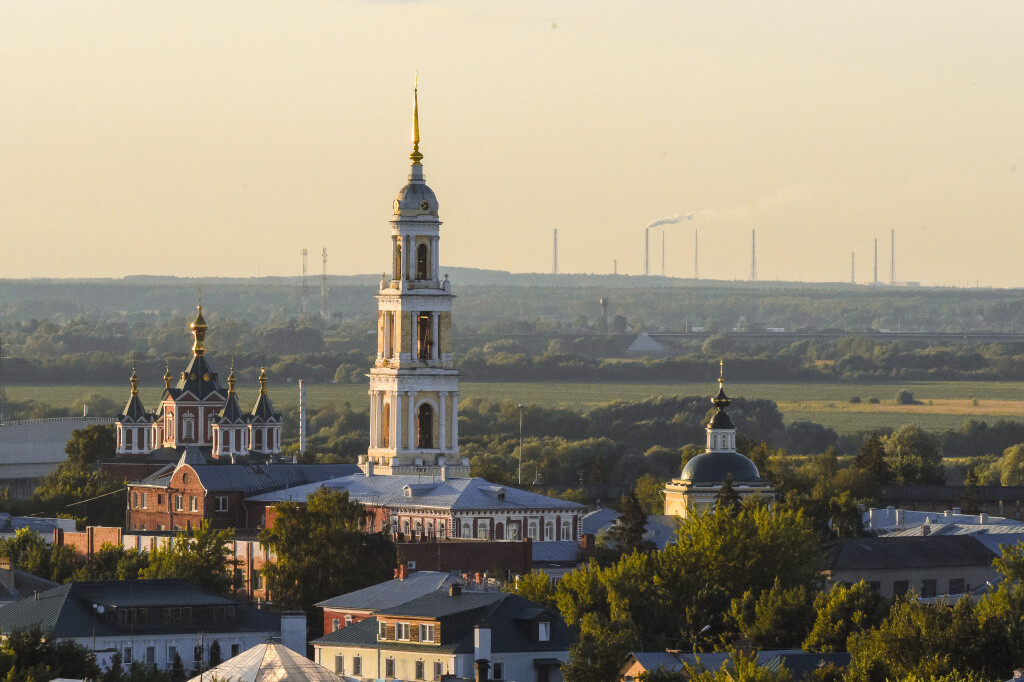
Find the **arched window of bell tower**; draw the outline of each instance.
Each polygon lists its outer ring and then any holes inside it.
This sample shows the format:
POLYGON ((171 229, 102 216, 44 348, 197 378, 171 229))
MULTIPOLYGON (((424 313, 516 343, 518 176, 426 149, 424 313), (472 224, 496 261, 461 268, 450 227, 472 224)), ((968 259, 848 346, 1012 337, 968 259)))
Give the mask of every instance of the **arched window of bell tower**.
POLYGON ((390 447, 391 414, 390 403, 385 403, 383 410, 381 422, 382 440, 382 445, 385 449, 390 447))
POLYGON ((393 279, 398 280, 403 279, 402 274, 402 245, 400 239, 395 239, 394 258, 393 279))
POLYGON ((420 244, 417 249, 416 272, 416 280, 425 280, 430 279, 429 268, 429 247, 425 244, 420 244))
POLYGON ((417 447, 421 449, 429 449, 433 448, 433 407, 428 403, 422 403, 417 410, 417 447))
POLYGON ((417 358, 424 360, 429 360, 432 356, 432 351, 433 339, 431 322, 432 324, 432 319, 430 313, 419 313, 417 320, 417 358))

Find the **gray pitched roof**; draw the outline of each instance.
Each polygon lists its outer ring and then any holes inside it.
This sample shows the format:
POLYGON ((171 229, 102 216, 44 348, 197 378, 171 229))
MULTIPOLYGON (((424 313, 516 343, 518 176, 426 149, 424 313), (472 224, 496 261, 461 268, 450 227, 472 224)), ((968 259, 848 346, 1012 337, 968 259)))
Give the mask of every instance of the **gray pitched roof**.
POLYGON ((36 592, 43 592, 58 587, 58 583, 39 577, 19 569, 0 568, 0 601, 16 601, 32 595, 36 592))
MULTIPOLYGON (((247 494, 263 493, 287 486, 304 485, 350 474, 355 471, 359 471, 358 466, 350 464, 261 464, 242 463, 234 464, 221 463, 213 464, 184 462, 178 464, 189 463, 202 485, 207 491, 240 491, 247 494)), ((169 484, 173 473, 161 473, 144 479, 142 484, 165 487, 169 484)))
POLYGON ((461 577, 450 573, 429 571, 415 572, 403 579, 390 580, 373 586, 334 597, 316 604, 319 608, 352 609, 375 611, 394 607, 454 583, 461 582, 461 577))
POLYGON ((214 423, 225 424, 245 424, 249 422, 243 413, 238 402, 237 394, 230 392, 224 407, 212 420, 214 423))
POLYGON ((116 421, 128 423, 150 423, 154 421, 155 417, 151 414, 147 413, 138 395, 131 395, 122 413, 116 416, 116 421))
POLYGON ((176 400, 186 393, 190 393, 200 400, 207 400, 216 395, 223 397, 226 393, 218 381, 218 376, 210 367, 204 354, 192 358, 183 374, 184 378, 180 379, 174 388, 165 390, 165 393, 176 400))
POLYGON ((282 418, 281 413, 275 411, 268 395, 261 392, 251 412, 249 420, 252 423, 275 423, 280 422, 282 418))
POLYGON ((72 582, 0 608, 0 632, 7 633, 16 629, 24 630, 38 624, 43 630, 52 630, 55 637, 85 637, 97 635, 128 634, 130 626, 121 626, 111 619, 101 615, 93 605, 116 607, 207 606, 230 605, 235 607, 238 622, 231 626, 234 630, 251 632, 280 631, 280 616, 205 592, 183 580, 126 580, 116 581, 72 582))
POLYGON ((323 645, 344 646, 365 646, 374 648, 411 651, 449 651, 455 653, 472 653, 474 627, 483 621, 490 625, 492 633, 492 650, 497 653, 524 651, 567 651, 572 641, 572 635, 563 620, 556 614, 519 596, 495 591, 464 592, 452 597, 446 588, 415 599, 403 605, 382 611, 379 615, 416 618, 436 618, 441 621, 440 645, 403 642, 377 642, 377 619, 370 618, 330 633, 314 643, 323 645), (546 642, 536 641, 535 629, 537 620, 548 620, 551 624, 550 640, 546 642))
POLYGON ((252 496, 247 500, 263 502, 274 502, 304 499, 321 487, 325 487, 348 492, 351 500, 393 508, 414 507, 459 510, 499 510, 556 509, 576 510, 583 509, 583 505, 514 488, 494 485, 481 478, 453 478, 432 480, 410 475, 366 476, 360 473, 336 478, 309 485, 281 489, 276 491, 252 496))
POLYGON ((967 535, 845 539, 836 541, 829 546, 826 564, 831 571, 900 568, 923 568, 977 566, 990 566, 996 555, 974 537, 967 535))

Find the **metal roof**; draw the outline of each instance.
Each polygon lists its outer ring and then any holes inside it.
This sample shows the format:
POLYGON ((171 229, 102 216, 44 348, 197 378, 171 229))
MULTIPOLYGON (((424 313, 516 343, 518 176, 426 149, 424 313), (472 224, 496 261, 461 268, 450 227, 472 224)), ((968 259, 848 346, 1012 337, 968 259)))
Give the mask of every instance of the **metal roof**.
POLYGON ((392 508, 414 507, 448 510, 492 510, 515 511, 541 509, 582 510, 583 505, 514 488, 494 485, 481 478, 453 478, 432 480, 413 475, 369 476, 361 473, 346 475, 316 483, 280 489, 275 491, 253 495, 246 501, 274 502, 303 500, 321 487, 349 492, 350 500, 392 508))
POLYGON ((928 535, 930 536, 850 539, 840 539, 828 547, 827 562, 828 568, 833 571, 854 570, 923 568, 975 566, 990 566, 996 555, 974 537, 967 535, 928 535))
POLYGON ((374 611, 395 607, 451 584, 462 583, 460 576, 444 572, 422 571, 413 573, 403 579, 395 579, 328 599, 316 604, 319 608, 352 609, 374 611))

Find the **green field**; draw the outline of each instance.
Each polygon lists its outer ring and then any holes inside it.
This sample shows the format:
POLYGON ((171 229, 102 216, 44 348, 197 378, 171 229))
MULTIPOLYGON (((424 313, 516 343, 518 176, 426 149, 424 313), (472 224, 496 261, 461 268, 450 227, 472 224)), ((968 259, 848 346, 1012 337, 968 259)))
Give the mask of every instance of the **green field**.
MULTIPOLYGON (((913 422, 934 430, 959 427, 968 417, 990 421, 1001 419, 1024 420, 1024 382, 920 382, 914 383, 877 385, 827 384, 727 384, 730 396, 776 400, 787 422, 806 420, 830 426, 841 433, 913 422), (911 390, 921 405, 900 407, 894 403, 895 392, 904 388, 911 390), (867 402, 870 397, 880 398, 881 403, 873 406, 867 402), (861 397, 861 404, 848 403, 851 396, 861 397)), ((583 409, 616 399, 635 400, 664 395, 709 395, 716 387, 706 384, 565 383, 492 383, 462 382, 460 396, 583 409)), ((76 386, 8 386, 7 391, 11 399, 33 399, 56 406, 68 406, 94 392, 120 402, 128 398, 128 386, 76 386)), ((346 401, 360 408, 368 402, 366 385, 311 385, 306 389, 310 407, 346 401)), ((271 395, 279 409, 297 403, 297 384, 271 386, 271 395)), ((142 387, 139 391, 144 403, 151 408, 160 397, 160 389, 142 387)), ((242 405, 250 405, 255 399, 256 390, 248 387, 238 392, 242 405)))

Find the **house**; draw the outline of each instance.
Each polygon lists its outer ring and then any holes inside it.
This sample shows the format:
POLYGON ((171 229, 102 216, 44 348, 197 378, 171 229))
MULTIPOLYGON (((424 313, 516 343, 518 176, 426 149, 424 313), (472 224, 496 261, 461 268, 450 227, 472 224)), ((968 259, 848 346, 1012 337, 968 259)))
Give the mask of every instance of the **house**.
POLYGON ((5 636, 16 630, 25 630, 36 624, 59 640, 72 640, 106 659, 113 652, 121 652, 125 664, 138 661, 168 671, 178 655, 185 669, 199 669, 208 663, 210 647, 217 641, 224 657, 233 656, 272 637, 281 637, 283 624, 289 633, 301 632, 304 637, 305 618, 302 614, 284 616, 257 609, 250 605, 205 592, 185 581, 170 579, 72 582, 34 595, 0 608, 0 634, 5 636))
POLYGON ((963 513, 960 507, 947 508, 942 511, 923 511, 898 508, 892 506, 885 508, 869 508, 863 515, 863 522, 866 530, 877 533, 929 526, 934 527, 945 524, 952 524, 978 526, 1011 526, 1024 529, 1024 522, 1018 520, 992 515, 986 513, 970 514, 963 513))
MULTIPOLYGON (((714 652, 710 653, 688 653, 672 650, 662 652, 631 652, 620 672, 622 682, 635 682, 642 674, 655 671, 661 668, 669 672, 682 672, 689 666, 714 671, 722 670, 723 665, 732 668, 731 653, 714 652)), ((775 671, 783 667, 791 672, 794 680, 809 679, 815 669, 828 665, 844 668, 849 665, 850 655, 844 652, 822 653, 812 653, 798 650, 769 650, 756 652, 756 659, 759 666, 775 671)))
MULTIPOLYGON (((331 479, 358 471, 354 464, 296 464, 208 463, 198 447, 186 447, 177 464, 128 486, 127 529, 143 531, 184 530, 197 527, 204 518, 215 528, 257 529, 266 522, 263 516, 251 516, 243 502, 247 496, 299 485, 331 479)), ((256 508, 262 514, 265 510, 256 508)))
POLYGON ((419 571, 407 575, 403 570, 396 579, 321 601, 315 605, 323 609, 324 625, 324 635, 366 619, 380 610, 395 607, 454 584, 463 584, 460 576, 452 573, 435 571, 419 571))
POLYGON ((841 539, 831 544, 827 552, 825 578, 832 583, 854 584, 864 579, 884 597, 894 597, 912 591, 921 597, 929 598, 941 594, 956 595, 965 594, 989 581, 997 580, 998 572, 991 566, 996 554, 974 537, 969 535, 930 535, 926 536, 841 539))
POLYGON ((43 592, 59 586, 58 583, 39 577, 25 571, 13 567, 11 561, 8 557, 0 557, 0 605, 18 601, 37 592, 43 592))
POLYGON ((317 661, 339 674, 362 680, 440 680, 444 676, 473 678, 478 660, 489 671, 483 679, 541 682, 561 681, 560 665, 567 659, 572 637, 568 627, 557 613, 515 595, 490 590, 468 591, 457 585, 450 585, 400 605, 381 609, 370 618, 330 633, 313 643, 317 661))

